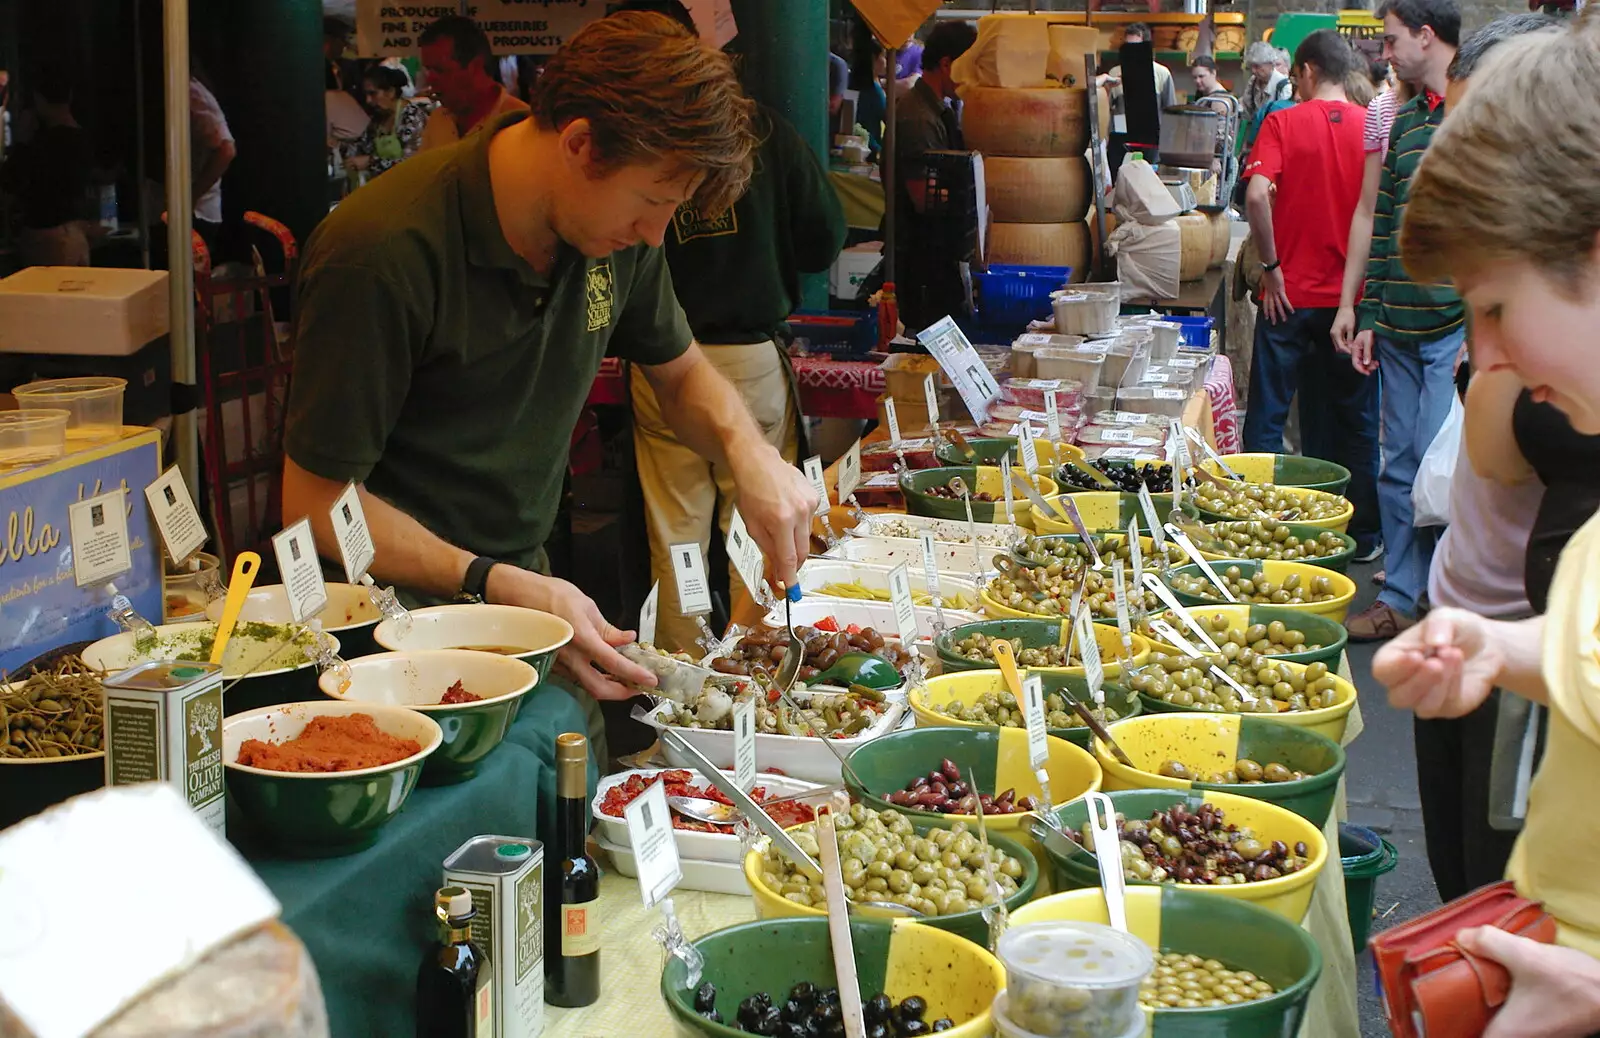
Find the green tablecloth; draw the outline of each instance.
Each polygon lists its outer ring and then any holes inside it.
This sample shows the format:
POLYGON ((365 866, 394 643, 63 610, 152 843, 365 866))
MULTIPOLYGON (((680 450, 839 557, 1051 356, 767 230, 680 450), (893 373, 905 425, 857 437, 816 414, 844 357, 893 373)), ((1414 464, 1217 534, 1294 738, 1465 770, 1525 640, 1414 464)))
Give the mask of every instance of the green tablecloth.
MULTIPOLYGON (((416 788, 401 812, 384 829, 376 846, 358 854, 330 860, 279 859, 241 835, 234 841, 283 905, 282 919, 306 945, 321 977, 333 1038, 400 1038, 414 1034, 414 982, 421 956, 437 935, 432 919, 432 895, 439 886, 443 859, 473 835, 494 834, 547 839, 546 828, 553 816, 555 790, 554 737, 561 732, 585 730, 584 710, 558 685, 546 684, 529 693, 507 740, 486 759, 475 778, 455 786, 416 788)), ((591 757, 589 784, 592 793, 599 773, 591 757)))

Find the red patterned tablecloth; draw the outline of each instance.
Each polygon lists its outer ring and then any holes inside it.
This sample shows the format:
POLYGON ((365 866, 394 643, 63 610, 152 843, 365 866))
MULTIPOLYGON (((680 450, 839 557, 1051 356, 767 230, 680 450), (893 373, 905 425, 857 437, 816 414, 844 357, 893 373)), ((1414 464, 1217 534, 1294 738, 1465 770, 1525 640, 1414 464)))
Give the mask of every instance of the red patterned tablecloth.
POLYGON ((876 399, 885 390, 885 378, 876 361, 843 360, 824 356, 792 357, 803 414, 813 417, 869 419, 877 415, 876 399))
POLYGON ((1212 407, 1215 447, 1222 454, 1242 452, 1242 435, 1236 416, 1236 402, 1231 363, 1227 356, 1217 354, 1204 385, 1212 407))

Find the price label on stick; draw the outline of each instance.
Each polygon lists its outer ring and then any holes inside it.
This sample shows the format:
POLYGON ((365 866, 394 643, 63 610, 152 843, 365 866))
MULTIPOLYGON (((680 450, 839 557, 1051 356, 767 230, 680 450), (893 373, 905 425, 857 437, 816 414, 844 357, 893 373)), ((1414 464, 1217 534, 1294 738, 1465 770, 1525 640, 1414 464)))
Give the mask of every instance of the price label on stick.
POLYGON ((1135 614, 1142 627, 1144 618, 1143 574, 1142 546, 1139 538, 1136 518, 1130 518, 1127 532, 1127 542, 1129 547, 1133 593, 1138 596, 1135 614))
POLYGON ((131 569, 132 563, 127 524, 125 492, 120 487, 106 493, 70 504, 68 510, 71 551, 76 584, 80 587, 102 584, 131 569))
POLYGON ((989 407, 1002 395, 999 386, 970 342, 957 326, 953 318, 947 316, 919 333, 917 338, 924 345, 956 387, 975 422, 981 425, 988 421, 989 407))
POLYGON ((326 589, 309 519, 303 518, 273 536, 274 551, 289 603, 291 617, 298 623, 303 623, 324 609, 328 601, 326 589))
POLYGON ((656 636, 660 582, 656 581, 653 585, 651 590, 642 604, 639 617, 637 633, 637 640, 644 644, 654 644, 656 636))
POLYGON ((1022 463, 1025 471, 1030 480, 1038 475, 1038 456, 1031 425, 1024 424, 1021 430, 1019 441, 1022 463))
POLYGON ((891 396, 886 396, 883 400, 891 445, 898 451, 902 440, 895 399, 891 396))
POLYGON ((816 514, 825 515, 829 513, 829 497, 826 485, 823 465, 819 456, 813 456, 806 459, 803 464, 803 471, 818 498, 816 514))
POLYGON ((634 855, 641 896, 646 907, 653 907, 669 894, 681 879, 681 866, 666 796, 666 783, 658 782, 652 784, 623 809, 634 855))
POLYGON ((1063 437, 1058 406, 1057 393, 1054 389, 1044 392, 1044 399, 1047 418, 1048 434, 1052 443, 1063 443, 1063 437))
POLYGON ((1023 699, 1024 717, 1028 740, 1030 768, 1043 768, 1048 762, 1049 752, 1042 678, 1035 674, 1030 674, 1023 679, 1023 699))
POLYGON ((375 557, 375 550, 356 486, 351 481, 336 500, 330 514, 349 584, 359 583, 370 567, 375 557))
POLYGON ((924 387, 926 406, 930 428, 936 428, 940 419, 938 387, 938 379, 936 374, 930 373, 924 378, 924 387))
POLYGON ((897 630, 904 648, 908 653, 913 652, 918 633, 918 628, 914 602, 911 589, 908 564, 901 563, 891 570, 888 579, 892 606, 894 611, 897 630))
POLYGON ((1113 587, 1116 605, 1118 627, 1125 650, 1131 648, 1131 628, 1127 594, 1126 579, 1123 566, 1113 566, 1113 587))
POLYGON ((920 550, 926 584, 929 594, 937 602, 940 597, 938 580, 937 553, 933 532, 929 530, 925 530, 920 533, 920 550))
POLYGON ((1087 683, 1096 705, 1103 705, 1104 699, 1103 690, 1104 672, 1097 642, 1094 637, 1093 624, 1088 610, 1082 610, 1077 615, 1077 638, 1080 657, 1083 661, 1087 683))
POLYGON ((686 616, 704 615, 711 611, 712 606, 702 550, 698 542, 691 541, 672 545, 669 550, 671 556, 674 580, 677 588, 680 614, 686 616))
POLYGON ((170 557, 175 564, 181 564, 204 545, 208 537, 203 523, 178 467, 174 465, 144 490, 152 515, 170 557))
POLYGON ((1014 525, 1016 521, 1014 507, 1014 493, 1011 478, 1012 470, 1011 455, 1008 450, 1003 456, 1000 468, 1000 476, 1003 486, 1003 498, 1007 523, 1014 525))
POLYGON ((848 500, 860 483, 861 479, 861 444, 858 439, 840 459, 838 473, 838 500, 842 504, 848 500))
POLYGON ((735 701, 733 715, 735 780, 740 789, 748 794, 753 787, 757 773, 755 719, 756 715, 756 698, 753 694, 742 696, 735 701))
POLYGON ((740 512, 735 508, 732 513, 726 545, 728 556, 752 597, 756 598, 763 581, 764 561, 760 548, 748 530, 740 512))
POLYGON ((1163 525, 1158 516, 1147 484, 1141 482, 1139 487, 1138 494, 1140 505, 1145 517, 1147 527, 1159 557, 1164 558, 1165 536, 1163 525))

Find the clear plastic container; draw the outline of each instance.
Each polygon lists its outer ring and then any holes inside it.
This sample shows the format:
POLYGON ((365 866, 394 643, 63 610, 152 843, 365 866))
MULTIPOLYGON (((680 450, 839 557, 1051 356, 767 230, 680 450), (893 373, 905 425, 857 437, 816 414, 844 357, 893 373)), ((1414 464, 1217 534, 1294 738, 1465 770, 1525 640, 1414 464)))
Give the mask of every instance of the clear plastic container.
POLYGON ((45 463, 61 457, 66 453, 66 436, 70 415, 68 411, 60 409, 35 409, 16 411, 0 412, 0 471, 7 471, 45 463))
POLYGON ((1181 344, 1183 327, 1175 322, 1157 321, 1147 325, 1152 337, 1151 356, 1156 362, 1164 362, 1176 356, 1181 344))
POLYGON ((1075 289, 1055 293, 1051 296, 1057 333, 1075 335, 1107 334, 1115 330, 1120 303, 1120 295, 1105 291, 1082 291, 1075 289))
POLYGON ((1011 378, 1001 385, 1004 401, 1034 411, 1043 411, 1047 409, 1045 393, 1055 391, 1058 412, 1079 407, 1085 384, 1075 379, 1052 378, 1011 378))
POLYGON ((1120 386, 1126 384, 1135 384, 1148 362, 1148 340, 1124 337, 1111 341, 1106 350, 1106 362, 1101 375, 1102 383, 1109 386, 1120 386))
POLYGON ((1166 364, 1149 363, 1140 377, 1138 385, 1153 386, 1167 386, 1191 390, 1200 382, 1199 372, 1192 366, 1177 366, 1166 364))
POLYGON ((82 442, 105 442, 117 440, 121 435, 126 380, 113 377, 90 376, 36 381, 15 388, 12 392, 22 410, 59 409, 69 413, 65 434, 69 440, 82 442))
POLYGON ((163 578, 163 623, 171 623, 190 618, 204 619, 207 605, 225 591, 220 574, 220 561, 217 556, 198 551, 178 567, 168 560, 163 578))
POLYGON ((1091 388, 1098 386, 1102 380, 1106 354, 1096 350, 1044 348, 1035 351, 1034 356, 1037 379, 1069 379, 1091 388))
POLYGON ((1115 407, 1116 387, 1102 386, 1085 393, 1081 399, 1080 407, 1084 416, 1093 418, 1115 407))
POLYGON ((1013 378, 1027 379, 1035 377, 1036 369, 1033 353, 1039 348, 1036 344, 1016 342, 1011 346, 1011 355, 1010 370, 1013 378))
POLYGON ((1064 920, 1021 925, 1007 930, 996 945, 996 954, 1007 973, 1005 1016, 1009 1022, 1029 1034, 1049 1038, 1088 1036, 1119 1038, 1145 1026, 1138 998, 1140 985, 1154 967, 1154 956, 1148 946, 1132 936, 1105 925, 1064 920))
MULTIPOLYGON (((998 1038, 1043 1038, 1041 1036, 1020 1026, 1011 1019, 1009 1000, 1006 990, 1002 989, 997 995, 991 1006, 991 1018, 998 1038)), ((1120 1035, 1107 1035, 1107 1038, 1143 1038, 1145 1031, 1145 1022, 1141 1019, 1136 1028, 1131 1029, 1120 1035)), ((1083 1032, 1093 1038, 1100 1038, 1099 1034, 1092 1032, 1083 1032)))
POLYGON ((1167 386, 1126 386, 1118 390, 1117 403, 1119 409, 1145 412, 1172 418, 1182 418, 1191 392, 1185 389, 1167 386))

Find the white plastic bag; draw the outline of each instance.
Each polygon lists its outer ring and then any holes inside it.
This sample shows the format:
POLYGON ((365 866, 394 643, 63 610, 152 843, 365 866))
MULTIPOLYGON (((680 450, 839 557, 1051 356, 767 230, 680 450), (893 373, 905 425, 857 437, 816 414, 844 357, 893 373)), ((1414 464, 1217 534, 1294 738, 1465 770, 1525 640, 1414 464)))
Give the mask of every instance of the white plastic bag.
POLYGON ((1421 460, 1412 492, 1413 525, 1419 527, 1448 525, 1451 483, 1463 434, 1463 408, 1458 396, 1452 395, 1450 411, 1421 460))

